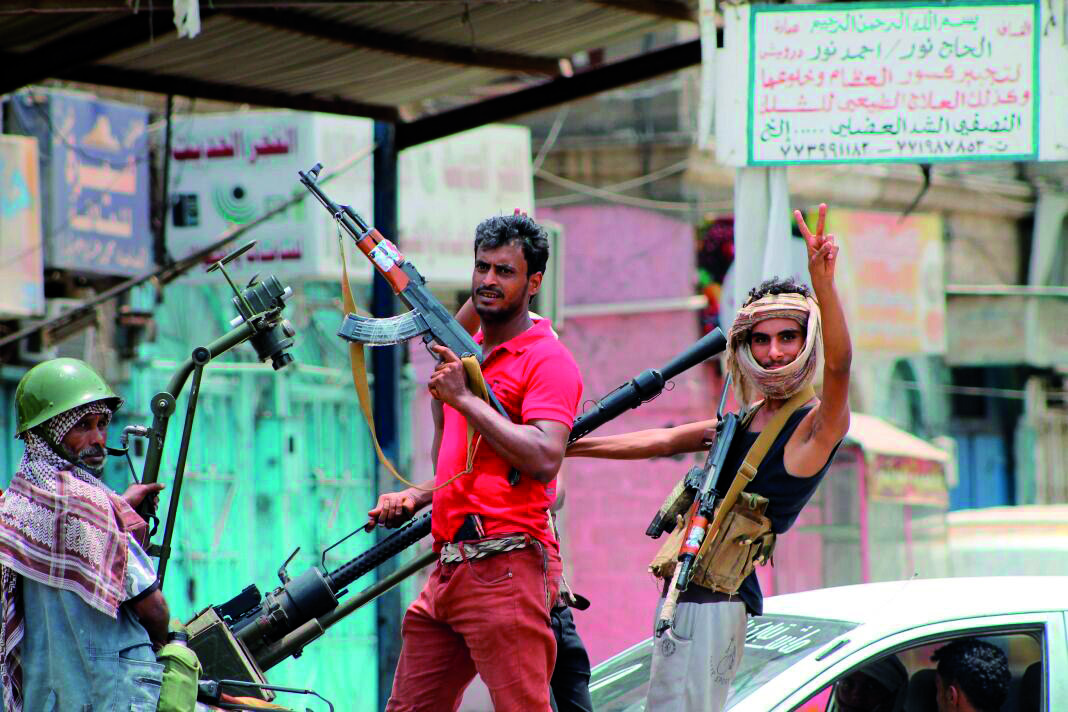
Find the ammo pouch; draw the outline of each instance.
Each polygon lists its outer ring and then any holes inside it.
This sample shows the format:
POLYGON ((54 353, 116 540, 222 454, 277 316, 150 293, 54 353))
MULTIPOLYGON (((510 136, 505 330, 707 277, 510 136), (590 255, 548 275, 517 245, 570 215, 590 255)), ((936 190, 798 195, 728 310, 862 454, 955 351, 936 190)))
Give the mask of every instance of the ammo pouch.
MULTIPOLYGON (((807 386, 791 397, 772 418, 745 456, 727 492, 717 504, 715 513, 709 525, 709 536, 705 537, 694 563, 692 582, 710 590, 730 594, 737 593, 744 579, 752 573, 756 565, 770 561, 777 537, 771 530, 771 522, 765 514, 769 500, 761 495, 742 491, 756 475, 757 469, 791 414, 815 395, 812 386, 807 386)), ((675 527, 650 564, 649 570, 658 577, 669 581, 673 577, 679 553, 697 506, 695 502, 685 520, 679 515, 675 527)), ((742 419, 747 427, 755 412, 755 408, 742 419)))
MULTIPOLYGON (((757 564, 765 564, 770 560, 775 546, 776 536, 771 530, 771 521, 764 515, 768 502, 765 497, 742 492, 735 502, 715 537, 705 539, 695 561, 692 582, 710 590, 730 594, 737 593, 744 579, 750 575, 757 564)), ((656 576, 667 580, 673 576, 681 543, 687 529, 688 522, 678 524, 651 563, 649 569, 656 576)))

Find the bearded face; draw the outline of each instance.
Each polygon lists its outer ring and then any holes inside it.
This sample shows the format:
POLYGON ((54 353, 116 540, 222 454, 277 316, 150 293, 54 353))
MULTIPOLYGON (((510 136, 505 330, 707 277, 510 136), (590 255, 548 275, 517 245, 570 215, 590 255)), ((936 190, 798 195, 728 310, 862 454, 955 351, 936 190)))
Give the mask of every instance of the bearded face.
POLYGON ((527 264, 521 246, 513 243, 493 248, 479 248, 475 256, 475 264, 472 280, 472 299, 474 307, 482 322, 490 324, 507 322, 521 312, 526 313, 531 297, 539 290, 542 274, 528 275, 527 264))
POLYGON ((60 443, 66 454, 70 456, 72 462, 83 463, 94 470, 100 470, 106 461, 107 453, 105 447, 108 426, 111 419, 110 413, 90 413, 78 420, 65 435, 60 443))

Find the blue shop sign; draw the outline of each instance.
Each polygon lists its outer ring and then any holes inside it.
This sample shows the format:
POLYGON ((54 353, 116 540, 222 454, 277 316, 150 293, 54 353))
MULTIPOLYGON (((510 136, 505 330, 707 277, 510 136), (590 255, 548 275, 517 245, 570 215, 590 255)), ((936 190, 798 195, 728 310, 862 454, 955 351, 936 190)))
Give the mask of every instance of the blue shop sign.
POLYGON ((42 147, 42 173, 45 178, 45 243, 46 267, 109 275, 137 275, 148 271, 153 265, 149 212, 150 199, 148 137, 148 110, 76 95, 54 92, 20 94, 16 102, 19 123, 26 132, 37 136, 42 147))

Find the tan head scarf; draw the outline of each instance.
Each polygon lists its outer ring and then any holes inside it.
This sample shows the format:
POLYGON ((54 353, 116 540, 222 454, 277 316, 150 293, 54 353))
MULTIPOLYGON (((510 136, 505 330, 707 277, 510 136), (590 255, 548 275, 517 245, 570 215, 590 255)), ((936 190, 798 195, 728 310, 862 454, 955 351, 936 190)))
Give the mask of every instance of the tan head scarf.
POLYGON ((727 367, 733 378, 736 398, 745 407, 762 398, 787 399, 812 382, 819 364, 822 360, 822 340, 819 306, 815 300, 797 293, 783 293, 766 295, 740 309, 730 329, 727 357, 727 367), (756 323, 773 318, 789 318, 799 323, 806 331, 805 346, 793 362, 779 369, 767 370, 754 360, 749 344, 750 332, 756 323))

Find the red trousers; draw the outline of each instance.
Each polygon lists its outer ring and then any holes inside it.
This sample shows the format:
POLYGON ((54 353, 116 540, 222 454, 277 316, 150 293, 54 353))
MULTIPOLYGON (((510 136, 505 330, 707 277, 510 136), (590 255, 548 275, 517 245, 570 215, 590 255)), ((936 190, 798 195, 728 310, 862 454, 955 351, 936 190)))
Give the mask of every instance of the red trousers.
POLYGON ((417 600, 407 610, 402 625, 403 644, 386 712, 440 712, 457 710, 464 691, 477 672, 488 687, 496 712, 546 712, 550 710, 549 683, 556 658, 556 645, 548 612, 556 599, 562 567, 558 554, 534 540, 525 548, 452 564, 438 564, 417 600))

